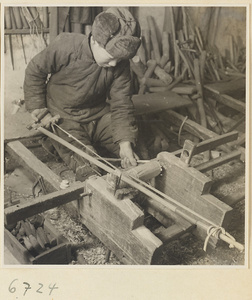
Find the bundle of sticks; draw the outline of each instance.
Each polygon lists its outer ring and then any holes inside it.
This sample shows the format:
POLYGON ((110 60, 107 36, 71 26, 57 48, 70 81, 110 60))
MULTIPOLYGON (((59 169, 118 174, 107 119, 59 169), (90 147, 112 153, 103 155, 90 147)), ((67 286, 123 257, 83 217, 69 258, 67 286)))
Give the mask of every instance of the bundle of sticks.
POLYGON ((4 17, 4 23, 5 29, 29 29, 34 27, 35 26, 39 29, 44 28, 48 28, 49 24, 48 12, 48 8, 46 7, 36 8, 38 7, 14 7, 16 6, 10 7, 6 6, 5 8, 4 17))

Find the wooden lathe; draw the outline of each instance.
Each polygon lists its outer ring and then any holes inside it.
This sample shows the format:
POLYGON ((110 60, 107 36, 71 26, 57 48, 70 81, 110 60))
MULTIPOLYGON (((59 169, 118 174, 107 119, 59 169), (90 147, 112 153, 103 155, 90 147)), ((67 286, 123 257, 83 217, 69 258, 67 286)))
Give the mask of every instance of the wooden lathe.
POLYGON ((212 180, 203 174, 201 170, 208 170, 241 156, 241 152, 237 151, 209 162, 194 167, 190 165, 193 155, 209 150, 237 139, 237 132, 232 132, 208 139, 196 145, 187 140, 178 158, 174 153, 163 152, 159 153, 156 158, 129 170, 125 171, 113 168, 66 142, 40 126, 40 132, 56 140, 104 170, 107 174, 103 176, 92 176, 83 183, 75 182, 65 189, 60 189, 62 179, 58 176, 37 158, 19 141, 9 142, 6 146, 6 151, 26 170, 28 175, 34 178, 42 177, 47 190, 48 194, 5 209, 5 226, 63 204, 71 205, 78 213, 82 223, 108 247, 118 258, 122 263, 147 265, 154 264, 165 245, 187 232, 192 232, 215 247, 219 238, 242 251, 244 247, 227 234, 224 229, 229 223, 232 213, 232 208, 215 197, 211 193, 212 180), (145 212, 151 214, 163 225, 163 229, 157 234, 152 233, 144 224, 145 212), (139 195, 141 195, 141 208, 137 202, 139 195))

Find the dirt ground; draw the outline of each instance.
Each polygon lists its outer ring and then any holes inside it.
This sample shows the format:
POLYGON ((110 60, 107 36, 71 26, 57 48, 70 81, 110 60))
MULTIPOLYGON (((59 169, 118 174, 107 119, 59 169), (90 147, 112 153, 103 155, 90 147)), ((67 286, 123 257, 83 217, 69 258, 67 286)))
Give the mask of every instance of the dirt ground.
MULTIPOLYGON (((199 239, 191 233, 187 233, 177 240, 171 242, 165 246, 156 264, 161 265, 237 265, 235 266, 244 265, 245 261, 245 253, 235 249, 230 249, 226 243, 220 241, 215 249, 208 247, 206 253, 203 249, 204 241, 199 239)), ((69 242, 76 244, 80 243, 84 243, 83 247, 79 249, 73 257, 71 264, 102 265, 120 265, 121 263, 112 252, 111 255, 107 249, 79 220, 68 214, 64 207, 60 207, 55 209, 45 212, 57 230, 65 236, 69 242)), ((213 182, 212 194, 220 199, 227 199, 229 195, 235 194, 238 191, 245 190, 244 164, 238 160, 224 165, 215 169, 211 174, 213 182)), ((5 175, 5 198, 9 198, 11 193, 12 200, 20 197, 24 199, 31 198, 31 183, 25 182, 24 176, 19 174, 20 170, 17 169, 12 172, 5 175), (18 185, 18 181, 22 178, 21 182, 18 185)), ((233 216, 228 228, 226 228, 227 232, 233 236, 239 242, 244 244, 245 240, 245 201, 243 198, 233 206, 233 216)), ((68 179, 70 182, 74 180, 74 174, 63 164, 54 160, 46 153, 42 152, 42 160, 58 175, 63 179, 68 179)), ((148 216, 146 218, 146 225, 149 229, 154 230, 156 221, 148 216)))

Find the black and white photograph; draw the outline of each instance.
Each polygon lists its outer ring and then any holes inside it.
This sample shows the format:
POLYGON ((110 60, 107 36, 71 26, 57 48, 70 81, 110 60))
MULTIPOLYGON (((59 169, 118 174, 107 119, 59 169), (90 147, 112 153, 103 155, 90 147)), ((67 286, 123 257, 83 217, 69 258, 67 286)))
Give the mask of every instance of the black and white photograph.
MULTIPOLYGON (((119 269, 141 267, 169 269, 243 269, 248 267, 249 247, 249 143, 249 61, 248 56, 249 38, 248 5, 172 5, 104 6, 79 4, 6 4, 2 5, 2 99, 1 104, 2 126, 2 229, 3 233, 2 264, 5 268, 45 268, 84 269, 98 267, 119 269)), ((31 295, 30 282, 13 278, 8 290, 16 297, 18 292, 17 281, 24 281, 23 292, 31 295)), ((50 299, 57 299, 57 286, 50 286, 50 299)), ((102 299, 120 299, 110 297, 102 299)))

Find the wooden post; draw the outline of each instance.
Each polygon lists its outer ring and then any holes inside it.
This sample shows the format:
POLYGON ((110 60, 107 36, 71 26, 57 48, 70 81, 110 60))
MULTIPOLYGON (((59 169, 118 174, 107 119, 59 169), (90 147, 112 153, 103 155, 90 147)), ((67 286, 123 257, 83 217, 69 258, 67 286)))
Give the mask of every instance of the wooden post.
POLYGON ((50 7, 49 9, 50 15, 49 13, 49 18, 50 36, 50 42, 54 40, 58 34, 59 33, 58 22, 58 7, 50 7))

